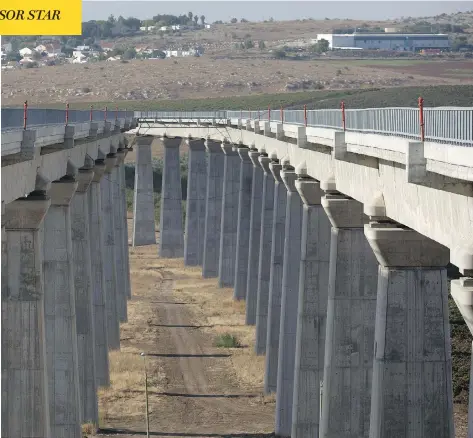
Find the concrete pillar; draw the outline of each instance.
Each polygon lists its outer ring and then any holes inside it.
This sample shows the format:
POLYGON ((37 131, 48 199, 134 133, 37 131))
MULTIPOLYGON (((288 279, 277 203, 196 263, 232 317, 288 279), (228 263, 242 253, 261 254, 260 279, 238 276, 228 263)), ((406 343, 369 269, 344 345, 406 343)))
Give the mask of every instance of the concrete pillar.
POLYGON ((253 164, 253 170, 251 202, 250 230, 249 239, 248 268, 246 291, 246 325, 256 325, 257 302, 259 257, 260 249, 261 218, 262 206, 263 201, 262 197, 263 181, 263 170, 259 161, 260 155, 267 156, 262 154, 257 150, 250 149, 249 156, 253 164))
POLYGON ((379 270, 376 314, 370 426, 370 437, 441 438, 454 437, 451 349, 448 303, 447 273, 445 268, 449 260, 449 249, 404 226, 383 221, 365 225, 365 234, 380 265, 379 270))
MULTIPOLYGON (((131 293, 130 270, 129 255, 129 244, 128 221, 127 211, 126 194, 126 187, 125 168, 124 164, 119 167, 119 173, 121 192, 122 206, 123 226, 124 224, 123 235, 124 261, 125 271, 125 289, 127 298, 131 298, 132 294, 131 293)), ((134 150, 131 148, 124 148, 125 156, 128 152, 134 150)))
POLYGON ((76 192, 71 202, 71 221, 72 249, 74 265, 74 278, 78 363, 80 392, 81 412, 82 422, 98 424, 98 408, 95 363, 95 330, 93 306, 93 295, 90 238, 88 199, 88 190, 95 172, 90 168, 79 169, 77 177, 78 184, 76 192))
POLYGON ((117 298, 117 309, 120 322, 127 322, 127 291, 125 262, 124 229, 126 224, 123 220, 123 205, 124 201, 121 185, 120 170, 123 165, 125 157, 125 151, 119 147, 116 153, 117 159, 114 167, 111 173, 112 195, 112 203, 114 219, 114 228, 115 250, 116 264, 117 286, 116 290, 117 298))
POLYGON ((237 150, 241 160, 240 167, 240 174, 238 208, 237 240, 234 290, 234 300, 242 300, 246 299, 246 290, 248 267, 249 241, 250 228, 251 206, 252 181, 253 177, 253 166, 249 156, 249 148, 239 143, 237 150))
POLYGON ((207 176, 206 201, 206 209, 205 224, 203 261, 202 274, 204 278, 218 277, 219 257, 221 230, 221 217, 223 189, 224 155, 221 146, 221 142, 207 139, 205 145, 208 153, 207 176))
POLYGON ((221 233, 219 263, 219 287, 233 287, 235 279, 236 253, 238 218, 238 206, 240 175, 240 159, 237 150, 233 150, 233 145, 227 142, 222 142, 222 149, 225 155, 224 162, 224 176, 222 200, 221 233))
POLYGON ((7 438, 28 437, 51 438, 49 407, 45 331, 44 302, 44 287, 42 271, 43 248, 40 243, 39 230, 50 204, 50 198, 43 192, 33 192, 28 197, 18 199, 5 206, 5 213, 2 217, 2 229, 5 228, 5 234, 2 238, 2 352, 1 356, 2 372, 2 401, 1 436, 7 438), (7 267, 4 258, 6 253, 8 258, 7 267))
POLYGON ((134 193, 133 232, 132 241, 133 246, 151 245, 156 244, 155 221, 154 191, 153 188, 153 175, 151 146, 154 136, 136 136, 136 155, 135 172, 134 193))
POLYGON ((319 182, 306 176, 306 172, 298 170, 299 178, 296 182, 296 188, 303 202, 302 236, 297 325, 293 404, 292 425, 292 438, 319 437, 320 390, 320 383, 323 378, 327 305, 329 281, 330 243, 331 226, 327 216, 321 204, 322 193, 319 182))
POLYGON ((184 264, 187 266, 195 266, 202 265, 203 255, 205 224, 205 211, 206 195, 207 173, 207 163, 204 139, 192 139, 190 138, 186 141, 189 149, 188 162, 187 206, 186 211, 184 245, 184 264))
POLYGON ((263 170, 262 199, 261 224, 260 235, 258 275, 256 323, 256 334, 255 351, 257 355, 265 354, 266 348, 266 340, 268 320, 268 310, 270 279, 273 221, 274 197, 274 179, 269 166, 272 159, 266 156, 260 156, 259 161, 263 170))
POLYGON ((363 213, 363 204, 335 191, 324 182, 322 188, 329 191, 322 200, 322 204, 332 225, 331 236, 329 282, 327 312, 325 350, 325 365, 323 379, 322 414, 320 422, 320 436, 333 438, 358 436, 368 438, 369 426, 374 334, 378 264, 364 234, 365 217, 363 213))
POLYGON ((104 228, 102 210, 101 183, 105 170, 105 165, 104 160, 96 160, 95 162, 93 178, 88 193, 88 204, 90 243, 91 270, 95 339, 95 350, 96 378, 97 386, 106 386, 110 385, 109 367, 107 321, 106 304, 105 260, 105 253, 103 227, 104 228))
MULTIPOLYGON (((473 277, 465 277, 451 281, 451 294, 469 329, 473 335, 473 277)), ((468 414, 468 438, 473 438, 473 359, 470 364, 470 372, 468 414)), ((473 342, 472 344, 472 353, 473 351, 473 342)), ((465 272, 466 275, 470 274, 465 272)))
POLYGON ((299 284, 299 277, 301 253, 302 207, 302 202, 295 185, 296 174, 284 161, 281 176, 287 189, 287 197, 283 272, 282 285, 280 331, 278 361, 276 410, 276 434, 282 436, 289 437, 291 432, 295 358, 295 354, 299 284))
POLYGON ((269 165, 273 177, 275 181, 274 197, 272 237, 269 295, 268 304, 268 320, 266 342, 266 349, 264 387, 265 393, 269 393, 276 392, 277 384, 277 378, 280 324, 283 268, 287 195, 287 190, 282 179, 280 173, 283 165, 273 162, 269 165))
POLYGON ((113 197, 113 186, 112 173, 117 159, 116 154, 108 154, 105 160, 105 168, 104 175, 101 181, 102 221, 102 231, 104 246, 104 262, 103 266, 105 281, 105 297, 107 330, 108 346, 111 350, 120 348, 120 334, 118 310, 118 302, 119 298, 117 290, 116 249, 117 242, 115 241, 113 197))
POLYGON ((44 222, 43 270, 45 289, 45 316, 46 344, 51 431, 53 437, 64 438, 81 438, 81 419, 76 319, 75 302, 73 256, 71 234, 71 220, 70 203, 78 185, 74 177, 65 176, 61 180, 52 183, 50 191, 51 205, 45 217, 44 222))
POLYGON ((181 137, 172 138, 165 137, 161 138, 164 146, 164 157, 161 200, 160 217, 159 256, 163 258, 179 258, 184 256, 183 214, 182 213, 182 195, 179 148, 182 141, 181 137))

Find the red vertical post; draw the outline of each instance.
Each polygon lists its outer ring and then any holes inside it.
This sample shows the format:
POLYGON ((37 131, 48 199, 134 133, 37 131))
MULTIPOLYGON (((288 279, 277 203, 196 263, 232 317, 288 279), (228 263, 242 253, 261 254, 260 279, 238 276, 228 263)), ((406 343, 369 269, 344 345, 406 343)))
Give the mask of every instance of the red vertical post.
POLYGON ((26 100, 24 103, 23 121, 23 129, 26 130, 27 124, 27 117, 28 103, 26 100))
POLYGON ((307 128, 307 105, 304 105, 304 123, 307 128))
POLYGON ((281 123, 285 122, 284 121, 284 111, 282 105, 280 111, 280 115, 281 123))
POLYGON ((346 130, 346 126, 345 109, 345 105, 344 101, 341 102, 342 120, 342 126, 344 131, 346 130))
POLYGON ((108 110, 107 106, 105 106, 104 113, 104 120, 106 123, 107 119, 107 108, 108 110))
POLYGON ((424 114, 424 99, 421 97, 418 98, 419 115, 420 129, 420 133, 421 141, 423 142, 425 138, 425 133, 424 114))
POLYGON ((89 120, 92 121, 93 119, 93 105, 90 105, 90 109, 89 120))
POLYGON ((66 126, 68 125, 69 117, 69 103, 66 103, 65 121, 66 126))

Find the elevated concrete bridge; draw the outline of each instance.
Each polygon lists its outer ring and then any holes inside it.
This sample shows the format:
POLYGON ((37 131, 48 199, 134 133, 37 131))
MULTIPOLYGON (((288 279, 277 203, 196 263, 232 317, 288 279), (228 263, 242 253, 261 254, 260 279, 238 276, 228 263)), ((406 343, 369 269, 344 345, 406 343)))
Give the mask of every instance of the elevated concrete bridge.
POLYGON ((136 164, 133 245, 155 244, 151 142, 158 136, 165 145, 159 247, 160 257, 184 257, 185 265, 202 265, 203 277, 218 277, 220 287, 234 287, 234 298, 246 300, 246 323, 256 325, 256 354, 266 354, 265 392, 276 392, 276 435, 293 437, 448 438, 454 437, 451 356, 446 266, 451 261, 464 276, 451 282, 451 292, 471 331, 473 326, 473 108, 438 108, 424 110, 421 130, 416 108, 391 109, 264 112, 160 113, 117 114, 112 122, 91 122, 86 112, 74 114, 74 123, 58 123, 61 115, 45 111, 37 114, 38 125, 22 130, 21 112, 1 111, 7 126, 2 125, 2 386, 2 436, 80 437, 80 422, 97 421, 96 387, 108 384, 108 350, 119 348, 119 321, 126 321, 126 301, 130 297, 123 164, 128 147, 123 132, 135 132, 136 164), (183 139, 190 146, 186 222, 183 228, 179 152, 183 139))

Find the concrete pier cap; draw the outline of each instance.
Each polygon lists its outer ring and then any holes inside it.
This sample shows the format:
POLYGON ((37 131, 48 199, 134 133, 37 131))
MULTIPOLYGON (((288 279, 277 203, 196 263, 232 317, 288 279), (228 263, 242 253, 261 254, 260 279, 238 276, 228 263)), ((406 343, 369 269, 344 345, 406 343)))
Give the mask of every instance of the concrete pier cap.
POLYGON ((74 194, 78 187, 78 182, 75 177, 67 175, 52 183, 49 191, 49 195, 51 199, 52 204, 57 205, 63 205, 68 206, 74 194))
POLYGON ((295 183, 296 189, 305 205, 321 205, 321 201, 323 194, 323 192, 320 187, 320 182, 309 176, 307 172, 307 167, 305 161, 296 167, 296 173, 298 177, 295 183))
POLYGON ((462 247, 458 246, 451 249, 451 255, 450 259, 451 263, 457 266, 462 274, 469 277, 473 277, 473 246, 467 247, 468 246, 462 247))
POLYGON ((287 167, 286 168, 283 164, 282 171, 280 172, 281 178, 286 187, 289 193, 290 192, 297 192, 295 183, 297 179, 297 175, 294 170, 287 167))
POLYGON ((206 150, 210 153, 211 152, 217 152, 221 151, 221 143, 223 143, 219 140, 215 140, 210 138, 210 136, 207 136, 205 143, 206 150))
POLYGON ((450 252, 448 248, 403 225, 391 222, 371 222, 364 227, 365 235, 380 265, 387 267, 445 267, 449 262, 450 256, 450 252))
POLYGON ((201 138, 194 138, 189 134, 185 141, 186 145, 192 150, 199 151, 205 151, 205 139, 201 138))
POLYGON ((251 162, 251 160, 249 156, 250 149, 246 146, 242 144, 240 145, 239 143, 238 147, 237 152, 240 157, 242 161, 247 162, 251 162))
POLYGON ((112 170, 116 165, 118 157, 117 156, 115 153, 109 153, 111 154, 107 154, 104 160, 105 166, 105 173, 110 173, 112 170))
POLYGON ((270 164, 272 161, 272 160, 269 156, 261 154, 258 158, 260 165, 265 173, 266 174, 271 174, 270 164))
POLYGON ((231 155, 229 156, 237 155, 238 153, 236 149, 235 151, 234 145, 227 140, 229 139, 223 138, 222 140, 221 147, 225 155, 231 155))
POLYGON ((268 156, 263 148, 261 151, 250 149, 249 153, 249 157, 252 162, 254 166, 254 167, 261 168, 261 164, 259 160, 259 157, 262 156, 268 156))
POLYGON ((165 148, 178 148, 182 142, 182 137, 168 137, 167 135, 163 135, 160 139, 162 142, 165 148))
POLYGON ((93 168, 85 167, 81 168, 80 168, 78 173, 76 177, 78 185, 77 186, 77 192, 83 193, 87 192, 88 189, 91 183, 94 178, 95 173, 93 168))

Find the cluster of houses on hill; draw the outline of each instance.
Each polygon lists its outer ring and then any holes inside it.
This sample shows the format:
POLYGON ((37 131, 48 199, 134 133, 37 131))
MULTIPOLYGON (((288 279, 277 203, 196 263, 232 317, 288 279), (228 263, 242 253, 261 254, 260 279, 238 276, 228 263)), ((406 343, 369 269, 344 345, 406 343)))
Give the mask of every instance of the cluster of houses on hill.
MULTIPOLYGON (((151 33, 151 32, 162 31, 160 32, 177 31, 186 30, 190 28, 188 27, 190 26, 177 24, 178 25, 162 26, 160 27, 152 25, 148 26, 142 26, 140 27, 140 31, 151 33)), ((204 23, 201 28, 209 29, 211 28, 211 24, 204 23)))
MULTIPOLYGON (((1 62, 3 70, 14 69, 23 66, 27 67, 36 66, 44 66, 70 63, 73 64, 81 64, 98 61, 118 61, 126 56, 120 55, 115 44, 111 42, 104 41, 92 46, 82 45, 63 53, 61 43, 57 41, 52 41, 47 43, 42 43, 35 47, 25 47, 14 53, 11 43, 6 43, 1 45, 1 62)), ((204 53, 202 47, 188 48, 171 48, 164 50, 157 49, 149 45, 135 45, 137 46, 127 48, 133 53, 133 57, 155 59, 174 57, 200 56, 204 53)))

